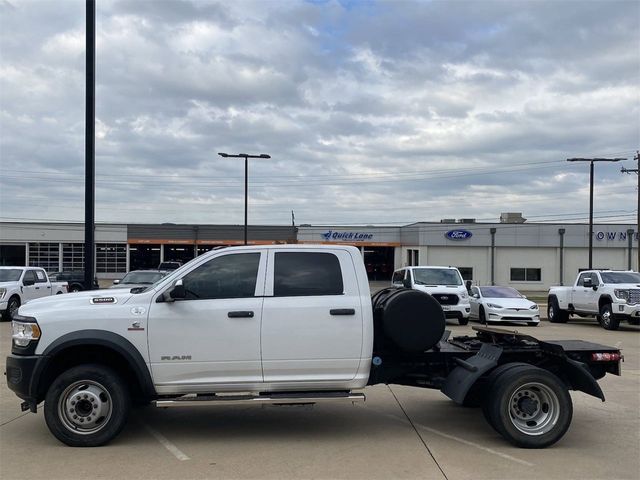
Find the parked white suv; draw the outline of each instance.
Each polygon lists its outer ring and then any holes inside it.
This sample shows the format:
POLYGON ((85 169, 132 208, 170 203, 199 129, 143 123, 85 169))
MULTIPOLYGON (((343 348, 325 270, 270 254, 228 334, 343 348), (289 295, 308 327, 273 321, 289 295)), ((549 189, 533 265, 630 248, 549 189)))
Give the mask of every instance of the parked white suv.
POLYGON ((405 287, 425 292, 431 295, 440 303, 446 318, 456 318, 460 325, 465 325, 469 322, 470 308, 469 296, 460 273, 456 267, 434 266, 414 266, 412 267, 405 267, 395 271, 392 278, 392 284, 396 287, 405 287))

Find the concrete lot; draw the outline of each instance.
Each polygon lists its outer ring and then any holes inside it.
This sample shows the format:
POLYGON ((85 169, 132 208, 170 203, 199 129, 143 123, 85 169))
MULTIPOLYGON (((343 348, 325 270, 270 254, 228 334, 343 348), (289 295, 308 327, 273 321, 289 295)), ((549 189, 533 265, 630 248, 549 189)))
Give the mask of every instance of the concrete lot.
MULTIPOLYGON (((515 478, 578 479, 638 479, 640 474, 640 329, 623 324, 617 332, 605 331, 593 322, 583 320, 557 326, 544 321, 539 327, 515 327, 546 339, 577 338, 622 347, 625 357, 622 377, 608 376, 601 381, 607 400, 606 404, 580 393, 573 393, 574 417, 570 430, 558 444, 545 450, 524 450, 510 446, 486 424, 479 410, 459 407, 438 392, 397 386, 377 386, 366 389, 367 401, 364 405, 328 404, 311 407, 207 407, 161 410, 151 407, 135 410, 125 431, 111 445, 93 449, 73 449, 60 444, 47 430, 42 414, 20 413, 18 399, 7 388, 3 380, 0 389, 0 476, 3 480, 18 479, 134 478, 140 479, 253 478, 344 478, 511 479, 515 478), (408 421, 403 408, 415 427, 408 421)), ((3 359, 10 347, 9 323, 0 325, 0 352, 3 359)), ((453 335, 471 332, 471 326, 462 327, 450 324, 453 335)))

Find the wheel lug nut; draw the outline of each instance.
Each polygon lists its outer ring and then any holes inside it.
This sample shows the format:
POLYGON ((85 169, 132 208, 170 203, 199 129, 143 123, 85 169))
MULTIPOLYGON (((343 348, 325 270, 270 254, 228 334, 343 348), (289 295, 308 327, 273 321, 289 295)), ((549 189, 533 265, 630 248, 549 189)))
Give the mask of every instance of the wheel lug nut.
POLYGON ((88 398, 88 395, 86 394, 84 394, 83 398, 86 399, 88 398))
POLYGON ((71 404, 72 406, 76 404, 76 402, 75 401, 71 401, 71 404))
POLYGON ((78 418, 77 415, 73 415, 73 419, 77 419, 78 418))
POLYGON ((74 413, 74 409, 72 407, 69 411, 70 413, 74 413))

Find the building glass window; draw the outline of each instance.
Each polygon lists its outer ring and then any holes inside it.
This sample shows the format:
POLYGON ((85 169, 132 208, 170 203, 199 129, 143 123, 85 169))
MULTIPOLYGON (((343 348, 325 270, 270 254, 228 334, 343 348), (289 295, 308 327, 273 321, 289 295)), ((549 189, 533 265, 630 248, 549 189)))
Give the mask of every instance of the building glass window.
POLYGON ((274 296, 308 296, 331 295, 340 295, 344 294, 342 274, 338 258, 333 254, 329 253, 301 252, 284 252, 275 254, 274 275, 274 296))
POLYGON ((473 268, 471 267, 457 267, 464 281, 470 280, 473 280, 473 268))
POLYGON ((55 272, 59 270, 59 243, 29 243, 29 266, 44 268, 47 272, 55 272))
POLYGON ((541 268, 510 268, 510 277, 511 281, 516 282, 541 282, 541 268))
POLYGON ((96 244, 96 273, 126 273, 126 244, 96 244))
POLYGON ((63 243, 63 263, 62 270, 66 272, 77 271, 84 271, 84 243, 63 243))

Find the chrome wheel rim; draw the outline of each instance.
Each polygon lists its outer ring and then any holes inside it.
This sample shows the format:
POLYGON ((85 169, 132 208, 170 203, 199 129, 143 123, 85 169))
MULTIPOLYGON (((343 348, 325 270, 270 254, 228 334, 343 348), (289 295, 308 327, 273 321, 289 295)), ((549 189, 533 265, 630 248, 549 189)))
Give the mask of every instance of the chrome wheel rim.
POLYGON ((548 316, 550 320, 554 318, 555 316, 555 311, 553 307, 554 306, 549 306, 548 315, 548 316))
POLYGON ((560 403, 556 394, 547 386, 541 383, 535 382, 530 382, 518 387, 510 397, 509 406, 509 415, 513 426, 521 432, 527 435, 536 436, 545 434, 552 430, 558 421, 560 413, 560 403))
POLYGON ((112 414, 112 399, 107 389, 98 382, 83 379, 68 386, 60 397, 58 404, 58 414, 64 426, 69 430, 77 434, 86 435, 96 433, 107 425, 112 414))
POLYGON ((604 310, 601 315, 603 322, 605 325, 609 325, 611 318, 611 311, 608 309, 604 309, 604 310))

